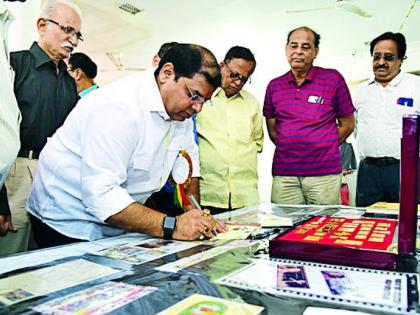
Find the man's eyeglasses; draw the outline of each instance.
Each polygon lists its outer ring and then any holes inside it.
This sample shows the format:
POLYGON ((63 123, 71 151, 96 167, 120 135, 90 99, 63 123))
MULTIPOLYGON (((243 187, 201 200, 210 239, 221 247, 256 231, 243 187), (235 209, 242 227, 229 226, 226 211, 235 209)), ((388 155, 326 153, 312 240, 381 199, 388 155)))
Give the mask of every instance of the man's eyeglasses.
POLYGON ((382 54, 378 53, 376 53, 372 55, 373 61, 378 61, 383 58, 385 61, 390 62, 396 60, 397 58, 398 57, 393 54, 389 53, 382 54))
POLYGON ((250 84, 251 82, 250 77, 243 76, 238 73, 237 72, 230 69, 227 63, 225 63, 226 69, 227 69, 229 73, 229 77, 235 81, 238 80, 240 80, 242 84, 245 84, 248 80, 249 79, 250 84))
POLYGON ((79 68, 73 68, 70 66, 68 66, 66 70, 68 71, 66 72, 73 72, 77 70, 79 68))
POLYGON ((194 102, 199 103, 202 105, 206 100, 201 96, 192 92, 192 91, 189 87, 186 81, 185 80, 185 84, 187 88, 190 95, 189 100, 194 102))
POLYGON ((71 34, 72 36, 76 36, 79 41, 83 41, 83 37, 81 33, 82 32, 78 32, 71 26, 65 26, 53 20, 49 19, 44 19, 47 21, 52 23, 56 25, 66 34, 71 34))

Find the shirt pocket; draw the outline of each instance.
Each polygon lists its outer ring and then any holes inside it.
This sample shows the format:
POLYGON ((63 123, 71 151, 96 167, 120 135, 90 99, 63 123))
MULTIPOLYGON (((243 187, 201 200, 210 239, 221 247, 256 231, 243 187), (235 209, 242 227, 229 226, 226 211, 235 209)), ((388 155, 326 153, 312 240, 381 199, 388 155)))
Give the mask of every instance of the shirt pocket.
POLYGON ((226 122, 226 139, 234 146, 236 142, 245 143, 249 143, 251 139, 252 131, 252 113, 245 109, 242 113, 238 113, 234 112, 230 114, 226 122))
POLYGON ((394 104, 392 104, 393 114, 398 115, 411 114, 415 113, 417 108, 415 106, 415 99, 412 97, 400 97, 395 99, 394 104))
POLYGON ((178 155, 181 150, 186 150, 185 141, 184 137, 178 136, 174 138, 173 138, 170 144, 169 144, 166 156, 163 167, 164 170, 171 172, 172 170, 173 165, 178 155))
POLYGON ((133 161, 133 168, 134 170, 145 171, 149 171, 151 167, 152 161, 152 156, 148 154, 138 154, 134 156, 133 161))
POLYGON ((155 190, 157 185, 154 178, 155 173, 153 170, 153 156, 150 154, 138 154, 133 157, 133 162, 132 166, 127 171, 127 175, 126 188, 130 195, 143 193, 153 191, 155 190))

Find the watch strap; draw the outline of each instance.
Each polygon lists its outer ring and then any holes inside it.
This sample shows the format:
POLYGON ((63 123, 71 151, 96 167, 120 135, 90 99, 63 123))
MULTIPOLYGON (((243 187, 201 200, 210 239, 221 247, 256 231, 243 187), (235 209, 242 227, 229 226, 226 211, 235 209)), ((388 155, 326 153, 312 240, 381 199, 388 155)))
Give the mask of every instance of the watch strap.
POLYGON ((163 238, 167 240, 171 240, 176 226, 176 217, 172 217, 166 216, 163 221, 162 227, 163 231, 163 238))

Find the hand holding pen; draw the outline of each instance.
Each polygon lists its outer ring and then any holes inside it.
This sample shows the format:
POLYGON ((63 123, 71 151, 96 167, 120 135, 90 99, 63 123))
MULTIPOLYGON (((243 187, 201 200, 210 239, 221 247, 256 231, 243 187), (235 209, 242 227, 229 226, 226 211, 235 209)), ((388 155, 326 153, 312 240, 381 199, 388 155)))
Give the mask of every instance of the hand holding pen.
POLYGON ((227 230, 225 223, 217 219, 214 219, 211 215, 210 210, 206 209, 203 210, 193 195, 189 195, 188 198, 195 208, 200 210, 202 211, 202 215, 205 220, 210 219, 211 221, 210 226, 206 224, 208 222, 203 221, 203 229, 204 230, 200 231, 201 235, 199 239, 209 238, 213 237, 217 235, 217 232, 226 232, 227 230))

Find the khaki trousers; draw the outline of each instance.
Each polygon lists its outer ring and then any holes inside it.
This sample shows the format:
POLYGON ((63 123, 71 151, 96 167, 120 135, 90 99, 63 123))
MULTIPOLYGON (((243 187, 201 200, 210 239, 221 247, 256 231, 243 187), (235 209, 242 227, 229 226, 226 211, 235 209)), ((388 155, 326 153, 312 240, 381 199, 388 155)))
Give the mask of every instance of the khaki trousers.
POLYGON ((326 205, 338 205, 341 203, 340 196, 340 191, 342 178, 342 174, 322 176, 310 177, 273 176, 273 180, 271 198, 271 202, 278 204, 303 204, 326 205))
POLYGON ((18 157, 12 167, 5 183, 7 190, 9 203, 12 215, 12 222, 19 232, 15 233, 10 232, 4 237, 0 238, 0 256, 5 256, 20 252, 27 251, 31 233, 31 229, 29 219, 26 211, 25 206, 32 184, 38 162, 39 161, 26 158, 20 158, 18 157))

